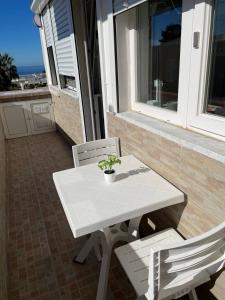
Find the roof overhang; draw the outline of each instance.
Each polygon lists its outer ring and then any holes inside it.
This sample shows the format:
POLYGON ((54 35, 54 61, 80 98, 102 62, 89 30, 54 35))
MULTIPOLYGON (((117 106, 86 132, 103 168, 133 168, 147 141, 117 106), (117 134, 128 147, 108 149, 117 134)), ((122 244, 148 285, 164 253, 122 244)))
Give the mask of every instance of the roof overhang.
POLYGON ((43 10, 49 1, 50 0, 33 0, 31 6, 31 8, 32 12, 36 14, 40 14, 43 10))

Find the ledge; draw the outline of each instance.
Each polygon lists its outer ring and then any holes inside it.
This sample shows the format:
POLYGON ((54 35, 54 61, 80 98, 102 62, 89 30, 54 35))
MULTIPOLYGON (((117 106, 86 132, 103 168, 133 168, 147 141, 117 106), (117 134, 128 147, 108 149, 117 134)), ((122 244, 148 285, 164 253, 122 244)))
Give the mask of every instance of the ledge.
POLYGON ((51 86, 53 85, 49 86, 50 93, 56 96, 60 96, 60 94, 64 94, 73 98, 77 100, 79 100, 79 99, 78 95, 76 91, 74 91, 67 89, 61 89, 57 86, 51 86))
POLYGON ((10 102, 25 101, 35 100, 47 98, 51 98, 51 96, 50 92, 48 88, 41 88, 39 89, 22 90, 14 91, 0 92, 0 103, 10 102))
POLYGON ((117 117, 126 121, 130 123, 160 136, 176 143, 182 146, 190 149, 200 153, 210 158, 218 161, 225 164, 225 142, 217 140, 213 138, 185 129, 172 125, 166 122, 161 121, 135 112, 125 112, 114 115, 117 117))

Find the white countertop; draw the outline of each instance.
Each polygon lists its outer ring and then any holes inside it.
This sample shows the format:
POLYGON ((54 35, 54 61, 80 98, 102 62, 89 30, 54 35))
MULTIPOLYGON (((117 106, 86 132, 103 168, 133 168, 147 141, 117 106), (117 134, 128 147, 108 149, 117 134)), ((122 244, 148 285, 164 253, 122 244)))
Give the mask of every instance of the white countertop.
POLYGON ((121 158, 122 162, 121 166, 116 166, 117 181, 110 184, 105 182, 103 172, 98 168, 96 163, 81 167, 71 169, 54 173, 53 178, 58 193, 67 218, 74 236, 78 237, 124 221, 165 207, 184 202, 184 194, 154 171, 150 169, 133 156, 126 156, 121 158))

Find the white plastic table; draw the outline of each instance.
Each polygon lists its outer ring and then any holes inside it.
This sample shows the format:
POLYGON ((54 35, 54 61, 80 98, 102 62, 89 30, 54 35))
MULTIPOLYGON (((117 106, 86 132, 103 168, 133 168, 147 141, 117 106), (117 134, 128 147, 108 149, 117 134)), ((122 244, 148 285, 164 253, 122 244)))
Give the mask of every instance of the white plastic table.
POLYGON ((184 202, 184 194, 174 186, 148 167, 131 155, 132 156, 125 156, 121 158, 122 164, 116 167, 117 177, 117 181, 110 184, 104 181, 103 172, 98 168, 96 163, 80 167, 54 173, 53 176, 54 182, 72 232, 75 238, 91 233, 91 236, 77 257, 77 262, 83 262, 93 247, 99 242, 102 246, 102 261, 97 295, 96 299, 100 300, 104 300, 106 296, 108 277, 112 248, 115 242, 119 240, 129 241, 138 238, 138 230, 141 217, 145 214, 169 206, 184 202), (122 223, 127 220, 130 220, 128 228, 122 228, 122 223))

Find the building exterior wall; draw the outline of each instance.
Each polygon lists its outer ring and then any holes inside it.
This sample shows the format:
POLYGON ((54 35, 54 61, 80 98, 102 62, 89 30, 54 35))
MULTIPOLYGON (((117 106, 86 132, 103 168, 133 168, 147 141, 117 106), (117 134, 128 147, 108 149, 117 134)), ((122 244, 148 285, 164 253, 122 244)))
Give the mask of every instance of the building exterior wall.
MULTIPOLYGON (((154 223, 161 229, 170 226, 177 228, 180 233, 186 238, 194 236, 207 231, 225 220, 225 168, 224 164, 214 160, 195 151, 186 148, 176 143, 148 131, 119 118, 108 112, 108 128, 109 136, 116 136, 120 137, 123 154, 133 154, 181 190, 187 195, 187 200, 185 204, 178 205, 152 213, 149 216, 154 223)), ((217 299, 224 299, 225 287, 224 288, 225 270, 219 277, 211 291, 217 299)))
POLYGON ((83 128, 83 120, 81 114, 81 110, 79 98, 78 98, 63 91, 57 90, 59 91, 52 91, 52 99, 54 107, 54 111, 56 126, 64 132, 75 144, 79 144, 85 141, 83 128))
POLYGON ((0 280, 0 299, 7 299, 7 257, 6 253, 7 241, 7 234, 6 211, 6 163, 5 146, 5 142, 3 128, 1 120, 0 121, 0 179, 1 177, 0 184, 0 275, 1 273, 0 280))

